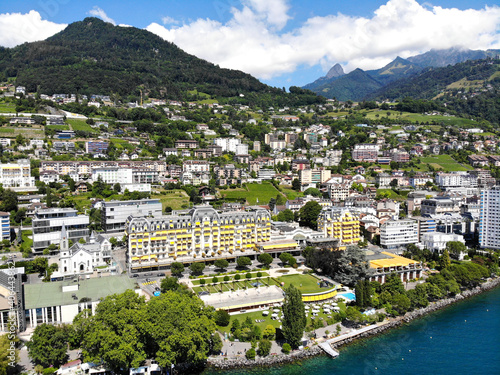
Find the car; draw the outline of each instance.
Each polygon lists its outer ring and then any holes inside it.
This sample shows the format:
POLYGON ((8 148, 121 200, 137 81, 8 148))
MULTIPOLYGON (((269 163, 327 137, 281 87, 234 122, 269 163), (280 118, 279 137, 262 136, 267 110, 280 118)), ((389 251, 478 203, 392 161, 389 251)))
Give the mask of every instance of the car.
POLYGON ((165 276, 165 273, 163 272, 161 272, 156 275, 159 277, 165 276))
POLYGON ((144 273, 143 275, 144 277, 149 276, 150 276, 150 273, 144 273))
POLYGON ((132 277, 137 278, 140 276, 137 274, 133 274, 132 277))
POLYGON ((148 282, 151 280, 148 278, 146 278, 145 281, 148 282))
POLYGON ((155 287, 155 291, 160 291, 160 288, 159 287, 155 287))

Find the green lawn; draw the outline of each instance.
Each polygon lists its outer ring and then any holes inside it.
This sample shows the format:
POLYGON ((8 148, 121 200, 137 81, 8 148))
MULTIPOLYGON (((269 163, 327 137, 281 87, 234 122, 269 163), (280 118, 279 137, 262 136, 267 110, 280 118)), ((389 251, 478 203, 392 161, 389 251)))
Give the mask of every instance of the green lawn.
POLYGON ((387 193, 389 194, 388 198, 391 199, 399 201, 403 201, 406 200, 406 197, 398 194, 394 191, 391 189, 377 189, 377 193, 387 193))
MULTIPOLYGON (((240 280, 238 281, 242 281, 246 280, 246 273, 239 273, 237 274, 232 274, 215 276, 218 280, 218 282, 223 282, 223 280, 225 276, 229 276, 229 282, 235 281, 235 277, 236 275, 240 275, 240 280)), ((206 284, 212 283, 212 280, 214 276, 209 276, 210 277, 206 277, 192 280, 193 285, 200 285, 200 280, 205 280, 206 284)), ((267 285, 267 278, 270 275, 266 272, 261 272, 262 276, 262 281, 266 282, 267 285)), ((257 272, 253 272, 249 274, 251 274, 251 278, 257 278, 257 272)), ((252 280, 253 283, 256 280, 252 280)))
POLYGON ((0 103, 0 113, 15 113, 15 104, 11 103, 0 103))
POLYGON ((0 133, 13 133, 15 132, 14 129, 8 128, 0 128, 0 133))
POLYGON ((420 167, 423 171, 428 169, 426 164, 430 164, 433 168, 440 169, 447 171, 463 171, 472 170, 473 168, 467 164, 462 165, 450 157, 452 156, 444 154, 446 155, 439 155, 424 157, 420 157, 420 167))
POLYGON ((93 132, 97 132, 92 127, 83 120, 73 119, 69 119, 65 121, 70 125, 71 125, 73 131, 80 131, 93 132))
POLYGON ((264 205, 268 204, 271 198, 275 198, 280 193, 271 183, 267 182, 263 182, 262 184, 256 183, 246 184, 246 188, 229 189, 225 190, 219 190, 219 192, 224 199, 233 200, 246 199, 247 203, 251 205, 257 204, 264 205))
POLYGON ((291 187, 281 187, 281 191, 285 194, 288 200, 294 200, 304 195, 303 192, 299 192, 295 190, 291 189, 291 187))
POLYGON ((177 189, 175 190, 171 190, 167 191, 167 194, 152 194, 151 197, 153 199, 158 199, 161 201, 163 210, 167 207, 171 207, 174 210, 179 210, 189 206, 189 198, 184 190, 177 189))
POLYGON ((320 288, 318 284, 319 280, 315 277, 311 275, 305 274, 301 274, 303 275, 297 274, 299 275, 286 275, 278 277, 278 281, 284 283, 283 287, 286 288, 293 284, 293 285, 303 293, 316 293, 328 290, 324 288, 320 288))
POLYGON ((58 131, 66 130, 70 130, 70 129, 69 125, 46 125, 47 129, 50 129, 58 131))

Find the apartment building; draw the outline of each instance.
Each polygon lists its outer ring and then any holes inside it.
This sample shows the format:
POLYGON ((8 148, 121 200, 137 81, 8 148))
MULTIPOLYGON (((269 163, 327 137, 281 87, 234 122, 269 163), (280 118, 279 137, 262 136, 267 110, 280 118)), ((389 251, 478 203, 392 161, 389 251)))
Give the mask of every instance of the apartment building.
POLYGON ((339 248, 344 250, 347 245, 356 244, 360 241, 360 224, 358 215, 346 208, 333 206, 322 209, 317 219, 318 227, 318 231, 323 232, 326 237, 337 239, 339 248))
POLYGON ((33 249, 35 253, 39 253, 52 244, 59 244, 61 236, 61 232, 63 225, 66 227, 68 238, 74 242, 82 238, 88 238, 89 234, 89 216, 85 215, 78 215, 77 210, 70 208, 48 208, 46 209, 39 209, 32 220, 33 244, 33 249))
POLYGON ((462 187, 472 187, 474 188, 478 186, 478 177, 473 175, 466 172, 452 172, 450 173, 437 173, 435 178, 436 184, 445 189, 449 188, 462 187))
POLYGON ((85 147, 86 153, 93 154, 99 153, 100 154, 107 153, 107 150, 109 146, 109 142, 95 141, 89 141, 85 143, 85 147))
POLYGON ((481 191, 479 229, 479 245, 483 248, 500 249, 500 186, 496 186, 491 189, 481 191))
POLYGON ((31 176, 30 160, 24 159, 19 159, 16 163, 12 163, 0 164, 0 184, 2 184, 4 188, 29 187, 35 187, 35 178, 31 176))
POLYGON ((125 231, 126 227, 126 221, 131 215, 137 217, 158 217, 162 215, 162 203, 157 199, 145 199, 141 200, 113 201, 104 201, 102 204, 102 227, 105 232, 116 232, 125 231))
POLYGON ((0 240, 6 240, 10 241, 11 240, 10 227, 10 213, 8 212, 0 212, 1 233, 1 238, 0 240))
POLYGON ((352 156, 353 160, 360 162, 364 161, 365 162, 376 162, 379 150, 379 145, 375 144, 356 144, 352 152, 352 156))
POLYGON ((331 178, 331 170, 322 168, 317 169, 307 169, 299 170, 298 174, 299 176, 299 180, 301 185, 317 184, 322 184, 331 178))
POLYGON ((152 218, 147 217, 137 218, 132 216, 127 220, 126 231, 128 238, 128 265, 130 270, 166 266, 175 261, 188 263, 202 261, 213 260, 219 258, 234 258, 238 256, 255 254, 255 247, 257 243, 270 241, 271 229, 271 215, 268 211, 259 207, 249 207, 244 211, 218 212, 210 206, 196 206, 185 214, 180 213, 152 218))
POLYGON ((410 244, 414 244, 418 242, 418 226, 416 221, 409 219, 403 220, 390 220, 381 225, 380 232, 380 245, 385 248, 389 249, 393 249, 410 244))

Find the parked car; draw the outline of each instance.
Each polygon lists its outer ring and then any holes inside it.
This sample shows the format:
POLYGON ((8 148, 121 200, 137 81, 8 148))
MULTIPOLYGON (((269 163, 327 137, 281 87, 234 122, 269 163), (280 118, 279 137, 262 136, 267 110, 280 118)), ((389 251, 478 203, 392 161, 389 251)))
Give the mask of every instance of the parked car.
POLYGON ((161 277, 167 275, 163 272, 161 272, 156 275, 159 277, 161 277))

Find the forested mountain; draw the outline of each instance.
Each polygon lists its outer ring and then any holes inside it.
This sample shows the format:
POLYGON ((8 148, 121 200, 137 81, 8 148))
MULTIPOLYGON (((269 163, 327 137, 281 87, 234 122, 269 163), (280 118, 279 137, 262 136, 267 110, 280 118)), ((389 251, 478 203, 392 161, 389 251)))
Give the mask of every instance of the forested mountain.
POLYGON ((270 93, 282 96, 283 91, 266 85, 250 75, 236 70, 222 69, 213 64, 186 53, 175 45, 162 39, 154 34, 138 28, 114 26, 97 18, 87 18, 82 21, 72 23, 64 30, 44 41, 24 44, 10 49, 4 48, 0 49, 0 78, 16 77, 16 84, 26 86, 28 91, 37 91, 48 94, 62 93, 138 95, 140 89, 154 97, 181 98, 186 91, 194 89, 211 95, 228 97, 248 93, 270 93))
POLYGON ((452 48, 444 50, 432 50, 421 55, 410 57, 406 59, 398 57, 393 61, 381 69, 367 71, 363 72, 360 68, 341 77, 328 78, 328 75, 320 78, 312 83, 305 86, 304 87, 328 98, 334 98, 345 101, 348 100, 358 101, 372 97, 372 93, 396 81, 404 79, 409 79, 425 71, 426 68, 435 67, 444 67, 448 65, 453 65, 464 61, 484 59, 490 57, 495 57, 499 55, 500 50, 475 51, 456 48, 452 48), (362 76, 361 72, 366 73, 366 76, 362 76))

